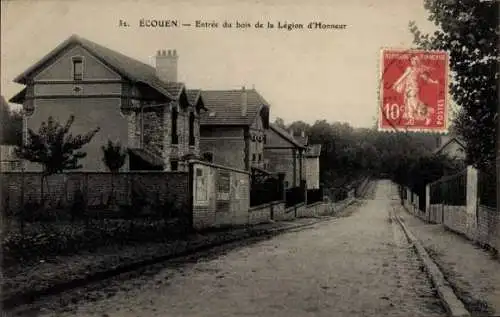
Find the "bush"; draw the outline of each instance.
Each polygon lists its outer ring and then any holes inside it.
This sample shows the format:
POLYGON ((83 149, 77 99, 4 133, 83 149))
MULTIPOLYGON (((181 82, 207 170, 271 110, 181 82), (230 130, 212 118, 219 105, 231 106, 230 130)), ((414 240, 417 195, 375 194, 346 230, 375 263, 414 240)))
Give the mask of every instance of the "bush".
POLYGON ((27 223, 23 234, 18 231, 10 232, 4 235, 1 245, 3 252, 5 265, 27 261, 31 261, 48 256, 73 254, 83 250, 92 250, 107 245, 120 245, 133 243, 156 242, 164 241, 173 238, 179 238, 182 233, 182 227, 176 221, 169 223, 162 220, 139 219, 133 220, 133 234, 131 234, 130 221, 122 219, 106 219, 102 220, 89 220, 88 226, 83 223, 60 223, 48 225, 41 223, 27 223))

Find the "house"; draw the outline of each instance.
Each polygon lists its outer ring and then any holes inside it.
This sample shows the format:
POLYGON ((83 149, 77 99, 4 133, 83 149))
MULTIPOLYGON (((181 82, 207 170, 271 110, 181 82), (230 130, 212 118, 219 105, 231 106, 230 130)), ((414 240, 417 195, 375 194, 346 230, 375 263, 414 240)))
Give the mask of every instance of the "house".
MULTIPOLYGON (((84 148, 87 155, 81 162, 83 171, 105 171, 106 167, 103 162, 101 146, 110 141, 118 142, 129 151, 128 160, 122 170, 152 169, 168 171, 185 169, 185 157, 199 155, 199 117, 205 107, 199 90, 188 90, 184 84, 177 81, 177 70, 178 56, 175 50, 159 50, 155 57, 155 67, 146 64, 74 34, 13 80, 17 83, 26 87, 10 100, 14 103, 21 104, 24 110, 24 140, 28 128, 36 131, 50 115, 63 124, 70 115, 75 115, 75 120, 71 129, 73 134, 84 134, 99 126, 100 130, 84 148)), ((28 164, 30 170, 40 170, 39 166, 28 164)))
POLYGON ((304 178, 306 181, 307 189, 320 189, 320 160, 321 148, 322 148, 321 144, 312 144, 307 146, 304 155, 304 171, 305 175, 304 178))
POLYGON ((450 135, 445 135, 438 137, 437 142, 437 147, 434 151, 435 154, 443 154, 447 156, 452 159, 462 161, 466 159, 465 150, 465 145, 464 141, 457 136, 453 134, 448 134, 450 135))
POLYGON ((305 147, 302 162, 302 172, 303 178, 306 182, 307 189, 320 189, 320 164, 321 144, 310 144, 309 138, 303 130, 298 133, 295 131, 291 131, 289 132, 297 142, 305 147))
POLYGON ((274 173, 285 173, 285 187, 288 188, 301 186, 303 179, 303 154, 306 148, 304 145, 299 143, 289 132, 275 124, 270 124, 269 129, 266 134, 266 141, 264 145, 264 154, 266 161, 266 169, 274 173))
POLYGON ((229 90, 202 90, 201 95, 205 105, 210 110, 203 113, 200 119, 200 155, 206 160, 218 164, 242 170, 249 171, 253 168, 264 168, 264 147, 266 131, 269 127, 269 103, 254 89, 243 89, 229 90))

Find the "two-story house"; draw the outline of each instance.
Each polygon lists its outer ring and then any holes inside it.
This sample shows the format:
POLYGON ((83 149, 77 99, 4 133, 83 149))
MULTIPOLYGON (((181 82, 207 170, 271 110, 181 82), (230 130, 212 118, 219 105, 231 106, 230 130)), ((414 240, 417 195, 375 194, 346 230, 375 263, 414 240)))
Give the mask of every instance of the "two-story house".
POLYGON ((285 173, 285 187, 288 188, 300 186, 303 179, 303 170, 304 166, 303 161, 303 154, 305 150, 305 146, 297 141, 289 132, 275 124, 271 123, 269 129, 266 134, 266 139, 264 147, 264 155, 266 159, 266 169, 274 173, 285 173))
MULTIPOLYGON (((26 141, 27 128, 37 131, 41 124, 51 116, 63 124, 72 115, 76 116, 71 130, 72 134, 84 134, 99 126, 100 130, 83 149, 88 155, 81 161, 83 171, 105 171, 106 167, 102 160, 101 146, 109 141, 120 142, 123 147, 129 149, 129 159, 123 170, 145 169, 174 170, 183 168, 183 159, 188 155, 197 155, 199 147, 199 120, 201 112, 205 108, 199 91, 186 89, 185 84, 177 82, 177 68, 178 56, 175 50, 171 51, 159 50, 155 56, 156 68, 81 37, 73 35, 55 48, 40 60, 14 79, 15 82, 27 86, 12 98, 11 102, 23 105, 24 114, 24 141, 26 141)), ((39 170, 40 166, 28 163, 28 170, 39 170)))
POLYGON ((201 94, 208 110, 201 115, 200 128, 200 154, 204 159, 214 163, 248 171, 253 167, 264 168, 264 146, 266 131, 269 126, 269 105, 255 89, 246 89, 244 87, 240 90, 203 90, 201 94))

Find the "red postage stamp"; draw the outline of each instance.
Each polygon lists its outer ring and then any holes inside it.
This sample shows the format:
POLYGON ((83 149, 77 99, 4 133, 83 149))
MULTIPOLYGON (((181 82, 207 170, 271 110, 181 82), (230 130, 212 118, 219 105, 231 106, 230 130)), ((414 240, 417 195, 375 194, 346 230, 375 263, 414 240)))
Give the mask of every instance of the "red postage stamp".
POLYGON ((380 131, 396 131, 400 129, 405 131, 426 132, 447 132, 448 124, 448 53, 441 51, 409 50, 396 49, 383 49, 380 64, 380 97, 378 127, 380 131))

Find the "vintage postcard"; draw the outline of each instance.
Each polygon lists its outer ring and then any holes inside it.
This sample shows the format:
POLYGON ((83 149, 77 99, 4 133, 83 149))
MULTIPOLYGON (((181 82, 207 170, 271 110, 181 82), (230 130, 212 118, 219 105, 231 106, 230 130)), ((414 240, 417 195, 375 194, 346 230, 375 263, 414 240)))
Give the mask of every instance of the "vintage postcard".
POLYGON ((2 275, 0 310, 4 316, 397 316, 498 316, 500 312, 500 219, 498 210, 500 162, 498 106, 499 2, 494 0, 313 0, 309 1, 151 0, 1 0, 0 52, 0 267, 2 275))

